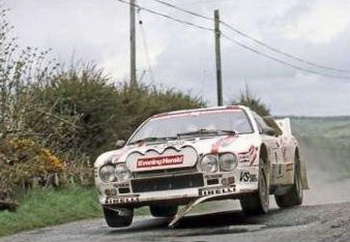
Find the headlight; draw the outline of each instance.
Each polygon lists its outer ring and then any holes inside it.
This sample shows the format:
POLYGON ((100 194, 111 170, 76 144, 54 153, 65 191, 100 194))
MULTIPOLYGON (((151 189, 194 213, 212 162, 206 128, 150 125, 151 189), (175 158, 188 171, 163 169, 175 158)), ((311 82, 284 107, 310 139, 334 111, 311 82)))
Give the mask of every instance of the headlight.
POLYGON ((99 171, 99 175, 100 179, 104 182, 111 182, 115 181, 116 177, 115 173, 115 169, 114 166, 110 165, 105 165, 101 167, 99 171))
POLYGON ((218 161, 216 156, 212 155, 207 155, 203 157, 201 161, 201 168, 203 172, 208 173, 214 173, 218 171, 218 161))
POLYGON ((122 181, 127 180, 131 178, 131 173, 130 171, 124 163, 122 164, 117 164, 115 170, 115 174, 118 180, 118 181, 122 181))
POLYGON ((219 159, 220 161, 220 167, 222 171, 232 171, 237 167, 238 163, 237 157, 234 154, 230 153, 225 153, 221 155, 219 159))

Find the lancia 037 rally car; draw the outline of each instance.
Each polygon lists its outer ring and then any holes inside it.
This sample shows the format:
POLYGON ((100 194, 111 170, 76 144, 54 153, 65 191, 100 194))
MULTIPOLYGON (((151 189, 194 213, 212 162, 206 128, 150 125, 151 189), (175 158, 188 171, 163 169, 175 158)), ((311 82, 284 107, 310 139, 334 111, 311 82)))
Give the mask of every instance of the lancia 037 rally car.
POLYGON ((282 208, 300 205, 303 199, 303 190, 308 188, 305 165, 301 157, 297 140, 292 136, 289 118, 275 120, 270 117, 261 117, 247 107, 243 106, 218 107, 176 111, 154 115, 139 126, 126 143, 119 149, 104 153, 98 157, 95 163, 95 182, 99 192, 99 201, 102 206, 107 224, 111 227, 120 227, 130 225, 133 219, 134 209, 143 206, 149 206, 151 214, 156 217, 173 217, 170 226, 174 226, 193 206, 204 201, 224 199, 239 199, 243 212, 249 214, 262 214, 267 213, 269 206, 269 195, 273 193, 278 206, 282 208), (179 205, 185 205, 182 209, 178 211, 179 205))

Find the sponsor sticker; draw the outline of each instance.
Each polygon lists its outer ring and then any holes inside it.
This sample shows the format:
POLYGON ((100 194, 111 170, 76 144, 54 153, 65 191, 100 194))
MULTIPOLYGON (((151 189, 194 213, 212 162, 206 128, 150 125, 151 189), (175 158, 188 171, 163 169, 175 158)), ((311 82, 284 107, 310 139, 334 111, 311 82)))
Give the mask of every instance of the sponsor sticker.
POLYGON ((242 173, 241 171, 240 178, 240 182, 257 182, 257 176, 256 174, 252 174, 248 171, 243 171, 242 173))
POLYGON ((169 166, 174 165, 183 164, 184 160, 184 155, 171 155, 169 156, 163 156, 151 157, 139 158, 137 161, 137 168, 146 168, 164 166, 169 166))
POLYGON ((248 152, 240 153, 239 156, 239 161, 242 163, 249 162, 249 165, 252 165, 256 159, 257 157, 258 151, 258 147, 254 147, 253 144, 249 149, 249 151, 248 152))

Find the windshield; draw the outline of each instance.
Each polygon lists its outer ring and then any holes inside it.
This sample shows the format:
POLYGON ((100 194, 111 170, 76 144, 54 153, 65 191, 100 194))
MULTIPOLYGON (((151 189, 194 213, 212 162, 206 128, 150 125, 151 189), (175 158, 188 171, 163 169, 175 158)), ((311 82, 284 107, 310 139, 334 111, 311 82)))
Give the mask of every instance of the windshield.
POLYGON ((157 138, 164 140, 175 138, 182 134, 189 134, 198 135, 204 133, 199 131, 234 131, 239 134, 254 132, 247 116, 243 110, 234 110, 219 110, 196 112, 181 114, 177 114, 158 117, 148 120, 131 138, 128 143, 134 143, 140 141, 148 141, 151 136, 151 140, 157 140, 157 138))

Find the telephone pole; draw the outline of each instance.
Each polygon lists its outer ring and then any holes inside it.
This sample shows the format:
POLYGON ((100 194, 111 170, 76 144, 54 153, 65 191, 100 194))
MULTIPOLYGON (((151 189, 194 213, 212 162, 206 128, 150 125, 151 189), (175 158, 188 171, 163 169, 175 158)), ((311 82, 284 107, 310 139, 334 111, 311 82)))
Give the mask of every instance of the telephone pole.
POLYGON ((137 86, 136 73, 136 40, 135 21, 135 4, 136 0, 130 0, 130 84, 132 87, 136 87, 137 86))
POLYGON ((216 68, 217 86, 217 90, 218 106, 222 106, 223 104, 222 84, 222 78, 221 63, 221 59, 220 40, 220 34, 221 34, 219 26, 220 22, 219 14, 219 10, 215 10, 214 12, 214 16, 215 24, 214 22, 215 28, 215 43, 216 63, 216 68))

